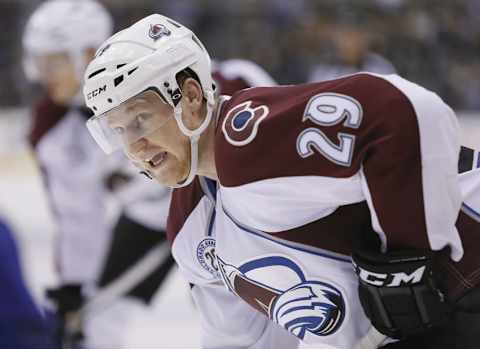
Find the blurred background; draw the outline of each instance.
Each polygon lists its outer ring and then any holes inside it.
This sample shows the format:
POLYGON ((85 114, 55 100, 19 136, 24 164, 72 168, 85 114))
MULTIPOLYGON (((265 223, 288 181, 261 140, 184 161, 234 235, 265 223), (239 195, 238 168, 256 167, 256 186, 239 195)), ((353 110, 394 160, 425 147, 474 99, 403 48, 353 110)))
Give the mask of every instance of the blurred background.
MULTIPOLYGON (((438 93, 459 115, 462 128, 462 144, 480 148, 480 0, 179 0, 99 0, 113 15, 116 31, 124 28, 141 18, 152 13, 164 14, 193 29, 215 59, 245 58, 256 62, 281 84, 292 84, 329 79, 362 70, 384 73, 396 73, 438 93)), ((24 74, 22 64, 22 34, 29 15, 43 0, 0 0, 0 178, 0 210, 15 227, 26 280, 36 300, 43 300, 45 288, 56 283, 54 260, 55 223, 47 201, 38 166, 26 141, 31 120, 29 109, 34 102, 39 88, 28 82, 24 74)), ((174 272, 166 288, 156 298, 151 316, 138 321, 130 330, 128 348, 158 348, 158 342, 166 349, 199 347, 198 323, 184 281, 174 272)))
MULTIPOLYGON (((193 29, 213 55, 219 59, 237 57, 250 59, 260 64, 281 83, 297 83, 310 80, 317 65, 345 64, 361 67, 367 55, 375 54, 377 59, 382 59, 391 64, 400 75, 437 92, 455 109, 480 110, 480 24, 480 0, 277 0, 174 0, 100 0, 111 12, 115 20, 115 30, 123 28, 146 15, 157 12, 173 17, 193 29)), ((2 82, 0 89, 0 106, 16 106, 24 104, 28 100, 26 84, 21 65, 21 33, 29 14, 42 0, 0 0, 0 67, 2 82)))

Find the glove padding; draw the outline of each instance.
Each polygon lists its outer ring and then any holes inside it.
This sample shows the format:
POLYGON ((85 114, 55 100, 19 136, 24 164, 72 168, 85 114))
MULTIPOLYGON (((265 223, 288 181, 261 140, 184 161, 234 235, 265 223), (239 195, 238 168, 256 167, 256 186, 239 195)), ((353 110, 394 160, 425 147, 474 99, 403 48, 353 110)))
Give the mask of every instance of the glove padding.
POLYGON ((423 332, 446 323, 451 313, 451 308, 447 303, 434 274, 431 252, 418 251, 398 252, 385 254, 362 250, 356 250, 352 257, 356 273, 359 277, 359 295, 362 306, 367 316, 378 331, 392 338, 403 339, 423 332))
POLYGON ((47 289, 46 294, 47 298, 51 300, 56 306, 57 313, 63 316, 67 313, 76 311, 80 309, 84 302, 84 297, 82 293, 81 285, 77 284, 66 284, 54 289, 47 289))
POLYGON ((73 348, 84 339, 82 328, 82 317, 80 313, 80 310, 85 301, 82 291, 81 285, 77 284, 66 284, 54 289, 47 289, 46 294, 47 298, 51 300, 54 304, 56 309, 56 313, 60 320, 56 330, 56 337, 60 338, 64 348, 73 348))

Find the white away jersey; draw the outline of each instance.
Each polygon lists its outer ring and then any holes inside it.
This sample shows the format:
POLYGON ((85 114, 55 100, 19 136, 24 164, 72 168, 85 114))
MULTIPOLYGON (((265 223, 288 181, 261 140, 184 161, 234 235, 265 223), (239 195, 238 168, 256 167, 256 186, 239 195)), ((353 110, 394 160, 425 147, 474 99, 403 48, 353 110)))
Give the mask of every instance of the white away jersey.
MULTIPOLYGON (((478 253, 468 244, 480 230, 478 222, 463 213, 457 218, 462 199, 457 174, 459 146, 457 121, 453 112, 438 96, 397 76, 382 77, 369 74, 358 74, 336 80, 306 85, 248 89, 235 94, 222 105, 217 121, 215 157, 219 181, 214 210, 198 180, 188 187, 174 190, 167 232, 173 244, 173 253, 182 271, 202 296, 200 308, 206 318, 208 343, 215 343, 215 338, 229 339, 204 348, 274 348, 267 344, 268 331, 257 333, 258 329, 279 326, 305 342, 327 344, 340 349, 353 349, 370 329, 371 325, 360 305, 357 293, 357 279, 350 261, 353 240, 359 236, 378 236, 384 250, 427 249, 438 251, 438 257, 444 268, 449 297, 455 299, 479 282, 476 271, 480 265, 478 253), (246 324, 253 323, 253 318, 264 325, 255 327, 255 334, 249 333, 246 324), (250 338, 241 345, 233 340, 233 334, 250 338), (254 309, 269 325, 250 314, 254 309), (244 320, 241 327, 235 321, 250 316, 250 321, 244 320), (223 281, 224 293, 220 292, 219 277, 223 281), (251 306, 243 309, 239 300, 251 306)), ((288 349, 297 345, 284 342, 288 349)))

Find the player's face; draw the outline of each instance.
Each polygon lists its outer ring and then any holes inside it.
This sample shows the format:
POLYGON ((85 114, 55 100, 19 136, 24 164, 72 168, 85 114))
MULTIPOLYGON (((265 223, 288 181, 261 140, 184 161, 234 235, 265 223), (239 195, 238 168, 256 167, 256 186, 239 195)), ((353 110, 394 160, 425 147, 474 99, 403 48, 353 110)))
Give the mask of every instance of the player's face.
POLYGON ((173 113, 173 108, 169 105, 154 91, 147 91, 121 105, 113 111, 108 113, 108 124, 122 139, 122 143, 126 154, 136 166, 146 171, 160 183, 167 186, 173 186, 185 179, 188 175, 190 167, 190 146, 189 139, 178 129, 173 113))
POLYGON ((57 103, 63 105, 68 105, 71 103, 71 99, 78 93, 80 86, 75 69, 75 67, 70 57, 67 53, 52 53, 39 56, 34 59, 36 67, 40 75, 40 83, 45 86, 50 97, 57 103))

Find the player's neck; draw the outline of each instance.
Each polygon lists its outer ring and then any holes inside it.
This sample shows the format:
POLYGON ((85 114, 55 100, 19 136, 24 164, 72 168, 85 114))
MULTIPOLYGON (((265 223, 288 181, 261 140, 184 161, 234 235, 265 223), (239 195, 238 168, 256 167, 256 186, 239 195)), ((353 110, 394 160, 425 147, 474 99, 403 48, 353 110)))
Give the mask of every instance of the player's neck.
MULTIPOLYGON (((218 180, 216 168, 215 163, 215 153, 214 149, 215 141, 215 128, 216 122, 215 117, 213 117, 208 127, 202 134, 199 141, 199 150, 198 148, 199 156, 198 169, 197 173, 202 176, 204 176, 216 181, 218 180)), ((214 110, 214 115, 216 114, 214 110)))

